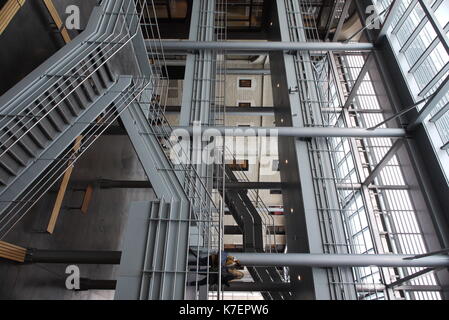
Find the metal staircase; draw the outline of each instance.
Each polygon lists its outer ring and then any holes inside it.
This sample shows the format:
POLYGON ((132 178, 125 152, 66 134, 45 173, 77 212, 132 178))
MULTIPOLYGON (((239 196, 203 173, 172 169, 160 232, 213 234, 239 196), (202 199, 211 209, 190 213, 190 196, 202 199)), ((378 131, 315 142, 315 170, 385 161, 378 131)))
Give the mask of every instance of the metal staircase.
MULTIPOLYGON (((243 243, 245 252, 257 252, 261 253, 266 252, 266 248, 269 248, 270 252, 272 247, 269 242, 269 239, 275 239, 274 235, 270 238, 266 237, 269 224, 264 219, 266 213, 256 209, 255 200, 260 208, 266 207, 261 198, 252 198, 251 191, 245 190, 237 190, 227 189, 225 196, 225 201, 228 208, 243 233, 243 243)), ((280 272, 274 267, 250 267, 248 269, 255 282, 263 283, 282 282, 285 280, 280 272)), ((265 299, 270 299, 279 300, 288 299, 290 293, 276 292, 262 292, 265 299)), ((226 167, 226 176, 227 182, 238 182, 243 180, 238 179, 235 173, 240 175, 245 174, 240 171, 234 172, 228 164, 226 167)), ((273 221, 271 225, 275 225, 273 221)))
POLYGON ((186 239, 182 229, 186 221, 182 216, 187 206, 185 202, 176 201, 172 199, 167 201, 163 198, 157 201, 133 203, 130 210, 130 216, 125 237, 122 261, 116 291, 115 300, 166 300, 181 299, 185 297, 185 285, 186 275, 185 268, 187 256, 185 255, 186 239))
POLYGON ((129 46, 140 30, 139 16, 132 1, 120 1, 104 0, 99 7, 95 7, 85 31, 60 50, 0 98, 0 240, 14 226, 81 155, 110 124, 151 84, 151 80, 137 73, 126 76, 117 76, 111 67, 111 59, 120 51, 129 46))

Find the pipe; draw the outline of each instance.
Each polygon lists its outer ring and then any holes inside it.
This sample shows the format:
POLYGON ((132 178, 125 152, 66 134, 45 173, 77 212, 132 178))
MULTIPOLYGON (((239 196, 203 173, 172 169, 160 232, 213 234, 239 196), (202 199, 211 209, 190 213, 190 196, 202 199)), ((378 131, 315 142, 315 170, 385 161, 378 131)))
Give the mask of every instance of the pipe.
POLYGON ((357 138, 370 137, 384 137, 397 138, 406 137, 406 132, 404 129, 396 128, 381 128, 372 130, 361 128, 345 128, 323 127, 300 128, 294 127, 250 127, 246 128, 230 127, 209 127, 205 126, 199 127, 179 127, 174 127, 175 130, 184 130, 190 134, 198 132, 204 133, 207 130, 208 135, 216 136, 225 134, 227 136, 241 136, 245 137, 254 136, 283 136, 308 138, 327 137, 353 137, 357 138))
MULTIPOLYGON (((177 51, 202 50, 251 51, 265 52, 276 51, 361 51, 372 50, 376 47, 371 43, 349 43, 327 42, 291 42, 259 41, 208 41, 162 40, 162 44, 165 51, 177 51)), ((147 48, 150 48, 151 45, 147 39, 147 48)))
POLYGON ((90 251, 56 250, 42 250, 33 248, 27 249, 27 254, 25 260, 26 263, 50 263, 73 264, 107 264, 116 265, 120 264, 121 258, 121 251, 90 251))
POLYGON ((100 290, 115 290, 117 285, 117 280, 94 280, 86 278, 80 278, 80 289, 76 291, 100 290))
POLYGON ((443 255, 437 255, 424 257, 417 259, 409 259, 414 256, 407 255, 385 254, 376 255, 372 254, 306 254, 294 253, 282 254, 260 253, 232 253, 238 259, 243 266, 294 266, 317 267, 367 267, 371 266, 384 267, 449 267, 449 256, 443 255))

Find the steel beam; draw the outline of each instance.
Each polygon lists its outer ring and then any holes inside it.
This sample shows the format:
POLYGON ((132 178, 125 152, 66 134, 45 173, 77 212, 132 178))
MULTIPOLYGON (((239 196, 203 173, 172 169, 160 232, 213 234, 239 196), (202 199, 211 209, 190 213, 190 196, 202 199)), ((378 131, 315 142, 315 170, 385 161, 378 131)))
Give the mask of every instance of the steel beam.
POLYGON ((248 266, 278 266, 276 267, 289 266, 320 267, 368 267, 372 266, 383 267, 449 267, 449 255, 439 255, 431 256, 410 260, 405 259, 412 257, 409 255, 387 254, 374 255, 376 254, 312 254, 290 253, 285 254, 267 253, 234 253, 235 258, 239 260, 241 265, 248 266))
POLYGON ((75 291, 101 290, 116 290, 117 282, 117 280, 94 280, 86 278, 80 278, 80 289, 75 291))
POLYGON ((407 129, 409 130, 413 130, 414 129, 424 121, 431 113, 441 100, 447 93, 449 90, 449 76, 446 77, 446 78, 441 84, 434 95, 428 101, 420 111, 415 120, 411 122, 407 129))
POLYGON ((145 189, 152 188, 151 182, 146 180, 119 180, 101 179, 96 180, 82 180, 72 181, 71 185, 70 185, 72 189, 82 189, 86 187, 86 186, 90 184, 98 188, 103 189, 145 189))
POLYGON ((353 0, 346 0, 343 8, 337 25, 336 30, 334 34, 333 39, 334 42, 338 41, 338 38, 343 27, 345 21, 348 14, 349 8, 351 7, 352 1, 353 0))
POLYGON ((29 249, 27 251, 25 262, 30 263, 51 263, 74 264, 120 264, 122 252, 118 251, 85 251, 63 250, 51 250, 29 249))
POLYGON ((213 50, 240 51, 266 52, 281 51, 370 51, 375 48, 373 44, 369 43, 354 43, 320 42, 283 42, 271 41, 267 42, 257 41, 225 41, 217 42, 207 41, 161 40, 165 51, 180 51, 213 50))
POLYGON ((420 277, 435 270, 435 268, 427 268, 407 276, 387 285, 387 287, 395 287, 400 285, 404 283, 414 279, 418 277, 420 277))
POLYGON ((428 18, 436 33, 438 38, 440 39, 441 43, 446 50, 448 53, 449 51, 449 40, 446 34, 438 20, 434 12, 434 10, 427 1, 422 0, 418 0, 423 10, 428 18))
POLYGON ((372 65, 374 61, 374 59, 373 55, 369 55, 366 60, 354 84, 347 99, 346 100, 344 107, 347 110, 356 96, 361 84, 362 84, 365 77, 372 65))
POLYGON ((380 128, 373 130, 358 128, 346 128, 324 127, 309 127, 305 128, 289 127, 250 127, 246 128, 232 127, 215 127, 209 126, 197 127, 185 126, 181 127, 174 127, 174 130, 186 130, 189 134, 198 133, 206 133, 211 136, 225 135, 228 136, 242 136, 247 137, 269 135, 285 136, 303 138, 336 137, 374 138, 377 137, 404 138, 408 135, 404 129, 396 128, 380 128))
POLYGON ((445 113, 449 111, 449 102, 434 115, 432 117, 429 121, 431 122, 435 122, 442 118, 445 113))
POLYGON ((369 175, 365 180, 363 183, 363 185, 367 186, 373 182, 374 180, 382 170, 396 154, 399 148, 403 145, 404 141, 403 139, 398 139, 393 145, 369 175))
POLYGON ((226 185, 226 189, 256 189, 260 190, 273 189, 282 189, 283 185, 285 188, 285 183, 277 182, 228 182, 227 180, 226 185))
POLYGON ((402 1, 400 0, 393 0, 393 2, 391 5, 390 10, 386 18, 385 19, 381 29, 378 36, 378 41, 385 37, 388 33, 390 27, 392 23, 394 18, 398 12, 398 10, 402 1))

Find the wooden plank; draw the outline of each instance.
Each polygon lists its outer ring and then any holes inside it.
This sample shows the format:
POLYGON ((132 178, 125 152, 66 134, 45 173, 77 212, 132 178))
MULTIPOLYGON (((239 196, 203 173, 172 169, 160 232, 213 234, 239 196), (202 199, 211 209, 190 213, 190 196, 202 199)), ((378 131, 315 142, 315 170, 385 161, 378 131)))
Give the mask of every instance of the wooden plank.
POLYGON ((44 3, 49 13, 58 29, 59 30, 61 30, 61 28, 63 25, 62 19, 60 17, 52 1, 53 0, 43 0, 44 3))
POLYGON ((22 247, 11 244, 6 242, 0 241, 0 258, 2 258, 18 262, 24 262, 25 260, 27 249, 22 247))
MULTIPOLYGON (((74 168, 71 162, 69 162, 69 167, 65 173, 62 180, 53 209, 51 214, 49 223, 47 227, 47 233, 53 234, 56 224, 58 218, 60 213, 65 195, 70 179, 72 173, 74 168)), ((83 136, 78 136, 75 141, 73 148, 74 153, 78 152, 81 146, 83 136)))
POLYGON ((81 146, 82 141, 83 137, 84 136, 78 136, 75 141, 74 145, 73 150, 75 153, 78 152, 81 146))
POLYGON ((20 252, 8 250, 2 249, 0 249, 0 256, 3 257, 10 257, 8 256, 14 257, 18 259, 22 259, 26 254, 26 250, 25 252, 20 251, 20 252))
POLYGON ((85 192, 81 208, 81 212, 85 214, 87 214, 88 209, 91 201, 94 189, 93 189, 92 185, 88 185, 85 192))
POLYGON ((62 205, 65 195, 70 179, 71 175, 73 171, 73 165, 70 165, 69 169, 65 172, 63 179, 58 192, 54 207, 53 208, 47 230, 48 233, 53 234, 56 224, 57 220, 59 216, 62 205))
POLYGON ((71 40, 71 38, 68 32, 53 3, 52 0, 43 0, 44 3, 49 13, 61 35, 65 43, 69 43, 71 40))
POLYGON ((26 248, 25 248, 11 244, 6 242, 0 241, 0 247, 9 248, 17 250, 26 251, 26 248))
POLYGON ((68 43, 71 41, 71 38, 69 34, 68 33, 67 29, 65 27, 61 30, 61 34, 65 42, 68 43))
POLYGON ((13 19, 22 6, 24 5, 26 0, 8 0, 8 2, 1 8, 0 13, 0 35, 3 33, 9 24, 13 19))

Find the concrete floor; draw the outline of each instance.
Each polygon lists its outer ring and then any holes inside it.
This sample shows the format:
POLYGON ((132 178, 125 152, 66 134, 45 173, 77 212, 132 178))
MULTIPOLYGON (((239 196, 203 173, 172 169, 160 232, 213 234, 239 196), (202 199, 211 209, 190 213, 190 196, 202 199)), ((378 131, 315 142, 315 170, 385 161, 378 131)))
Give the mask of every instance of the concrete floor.
MULTIPOLYGON (((21 246, 45 249, 100 250, 121 250, 122 242, 122 234, 126 224, 129 206, 132 201, 147 200, 155 199, 155 195, 151 189, 120 189, 104 190, 95 189, 87 216, 78 211, 65 208, 61 212, 54 235, 48 235, 45 231, 56 195, 54 192, 47 194, 36 206, 11 232, 5 240, 21 246)), ((71 292, 65 289, 65 265, 34 264, 22 265, 7 262, 3 260, 0 264, 0 299, 113 299, 114 291, 71 292)), ((79 161, 72 176, 72 181, 91 180, 96 178, 129 180, 145 180, 146 176, 127 136, 102 136, 96 143, 79 161)), ((93 279, 115 279, 117 266, 80 266, 81 276, 93 279)), ((71 190, 66 195, 64 207, 74 207, 80 205, 83 193, 71 190)))

